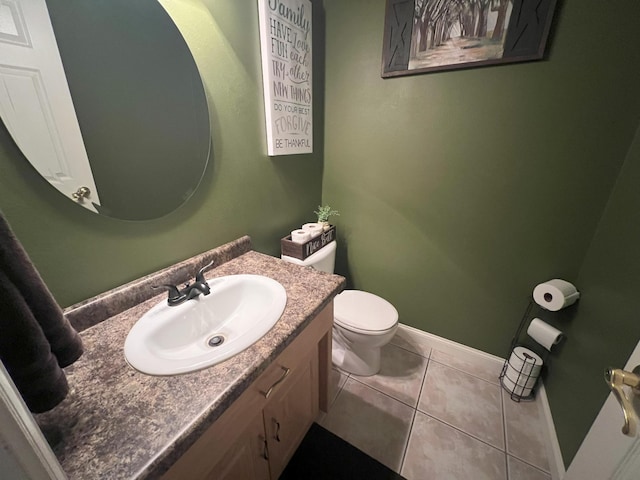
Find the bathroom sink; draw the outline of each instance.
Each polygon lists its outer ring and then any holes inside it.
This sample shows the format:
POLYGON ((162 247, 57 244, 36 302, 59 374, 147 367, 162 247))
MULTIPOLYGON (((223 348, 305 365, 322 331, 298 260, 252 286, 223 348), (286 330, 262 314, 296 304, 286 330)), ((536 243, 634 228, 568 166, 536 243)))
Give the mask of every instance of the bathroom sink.
POLYGON ((141 372, 152 375, 173 375, 199 370, 221 362, 243 351, 264 336, 278 320, 285 308, 286 294, 284 287, 273 279, 258 275, 230 275, 209 280, 210 295, 202 295, 176 306, 168 306, 165 299, 142 316, 132 328, 127 336, 124 347, 125 356, 130 365, 141 372))

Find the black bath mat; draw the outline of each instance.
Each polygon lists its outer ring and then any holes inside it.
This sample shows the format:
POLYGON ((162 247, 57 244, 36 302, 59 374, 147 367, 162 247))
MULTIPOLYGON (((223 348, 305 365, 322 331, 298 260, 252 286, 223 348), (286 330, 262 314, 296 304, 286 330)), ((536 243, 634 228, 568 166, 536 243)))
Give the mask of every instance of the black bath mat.
POLYGON ((403 477, 319 425, 314 423, 284 471, 279 480, 405 480, 403 477))

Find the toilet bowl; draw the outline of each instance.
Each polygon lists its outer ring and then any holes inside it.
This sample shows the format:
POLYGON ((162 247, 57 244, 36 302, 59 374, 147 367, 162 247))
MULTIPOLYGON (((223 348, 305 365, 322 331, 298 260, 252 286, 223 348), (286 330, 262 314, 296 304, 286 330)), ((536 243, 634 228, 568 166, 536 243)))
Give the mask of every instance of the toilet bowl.
MULTIPOLYGON (((392 304, 380 297, 371 293, 357 290, 346 290, 336 296, 334 303, 334 315, 332 353, 332 362, 339 368, 349 373, 364 376, 374 375, 379 372, 380 368, 381 347, 387 344, 394 335, 398 327, 398 312, 392 304)), ((333 241, 315 253, 303 260, 284 255, 280 256, 283 260, 303 266, 309 266, 328 273, 333 273, 335 264, 336 242, 333 241)))

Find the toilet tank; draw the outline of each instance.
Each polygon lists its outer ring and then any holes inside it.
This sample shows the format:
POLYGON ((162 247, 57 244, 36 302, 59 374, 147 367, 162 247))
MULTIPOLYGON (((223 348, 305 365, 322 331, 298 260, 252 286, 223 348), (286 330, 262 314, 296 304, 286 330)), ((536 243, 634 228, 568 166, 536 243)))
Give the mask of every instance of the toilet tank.
POLYGON ((329 273, 334 273, 336 249, 337 245, 335 240, 334 240, 319 250, 303 260, 281 254, 281 259, 288 262, 304 266, 310 266, 318 270, 329 273))

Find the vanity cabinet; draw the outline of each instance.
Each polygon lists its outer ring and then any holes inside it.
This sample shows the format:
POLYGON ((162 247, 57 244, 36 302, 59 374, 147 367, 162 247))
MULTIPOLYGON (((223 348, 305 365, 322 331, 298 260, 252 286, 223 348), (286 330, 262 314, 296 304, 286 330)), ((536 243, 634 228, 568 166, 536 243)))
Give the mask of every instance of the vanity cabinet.
POLYGON ((263 411, 263 416, 271 475, 276 480, 284 469, 306 433, 319 412, 318 399, 318 355, 311 355, 311 357, 305 360, 298 370, 297 375, 274 395, 272 401, 268 402, 263 411))
MULTIPOLYGON (((191 472, 185 472, 188 476, 181 478, 201 478, 225 480, 253 479, 260 480, 270 480, 269 460, 267 454, 262 414, 258 414, 251 421, 244 434, 234 443, 228 446, 228 450, 216 464, 211 466, 211 470, 203 476, 193 477, 191 472)), ((206 471, 208 466, 204 465, 206 471)))
POLYGON ((333 318, 333 303, 319 313, 272 363, 225 411, 215 422, 163 476, 164 480, 193 479, 276 480, 281 474, 321 409, 326 412, 328 405, 328 384, 331 365, 331 330, 333 318))

